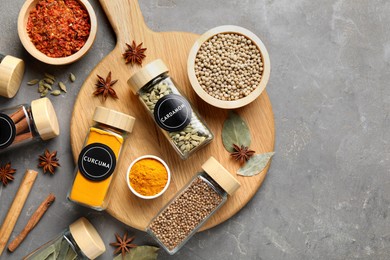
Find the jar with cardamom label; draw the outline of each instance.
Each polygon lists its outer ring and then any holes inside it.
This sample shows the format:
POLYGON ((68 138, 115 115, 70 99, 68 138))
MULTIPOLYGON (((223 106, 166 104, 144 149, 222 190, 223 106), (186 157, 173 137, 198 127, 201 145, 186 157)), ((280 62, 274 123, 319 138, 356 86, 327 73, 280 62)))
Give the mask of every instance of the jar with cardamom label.
POLYGON ((24 61, 18 58, 14 57, 10 55, 6 55, 0 54, 0 95, 7 98, 11 98, 15 96, 18 91, 20 87, 21 82, 23 78, 25 66, 24 61))
POLYGON ((176 151, 182 159, 186 159, 194 152, 203 147, 213 140, 213 135, 209 128, 189 102, 178 89, 176 84, 168 74, 168 69, 162 60, 158 59, 148 64, 129 79, 128 83, 134 93, 138 95, 142 103, 176 151))
POLYGON ((22 145, 30 143, 39 140, 43 141, 51 139, 58 136, 60 132, 59 126, 55 110, 51 102, 48 98, 42 98, 37 100, 32 101, 31 105, 23 104, 8 108, 0 109, 0 153, 4 152, 22 145))
POLYGON ((240 187, 240 183, 212 156, 202 166, 203 172, 199 173, 159 212, 152 220, 149 224, 146 231, 170 254, 176 253, 199 229, 227 200, 228 195, 233 195, 236 190, 240 187))
POLYGON ((97 107, 94 113, 93 120, 95 123, 89 130, 84 147, 81 151, 78 158, 78 163, 75 170, 75 175, 72 187, 68 194, 68 199, 81 205, 101 211, 107 207, 107 200, 106 198, 117 163, 120 155, 121 149, 126 137, 127 133, 131 133, 135 122, 135 118, 129 115, 113 110, 102 107, 97 107))
POLYGON ((40 247, 22 259, 29 260, 75 260, 73 259, 83 260, 94 259, 104 253, 106 249, 103 241, 96 229, 94 227, 86 218, 82 217, 73 223, 55 238, 40 247))

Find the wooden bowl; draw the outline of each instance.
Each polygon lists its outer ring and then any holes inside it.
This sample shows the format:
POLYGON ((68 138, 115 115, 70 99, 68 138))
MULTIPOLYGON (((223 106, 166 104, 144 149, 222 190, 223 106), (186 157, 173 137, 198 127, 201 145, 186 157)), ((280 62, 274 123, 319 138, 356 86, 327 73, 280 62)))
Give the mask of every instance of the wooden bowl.
POLYGON ((189 54, 187 65, 188 74, 192 87, 199 97, 203 99, 206 102, 218 108, 231 109, 242 107, 250 103, 260 96, 260 95, 265 88, 268 82, 270 74, 270 61, 267 49, 261 40, 252 32, 242 27, 230 25, 226 25, 213 28, 202 35, 194 44, 189 54), (226 101, 215 98, 208 94, 201 86, 195 74, 195 58, 202 44, 214 36, 221 33, 221 34, 232 33, 242 35, 249 39, 257 46, 260 51, 263 64, 263 71, 261 80, 258 86, 247 96, 237 100, 231 101, 226 101))
POLYGON ((68 64, 74 62, 78 60, 85 55, 92 46, 96 36, 97 30, 97 20, 96 15, 90 3, 86 0, 77 0, 87 11, 89 15, 91 25, 90 32, 89 36, 83 47, 75 53, 69 56, 56 58, 50 57, 39 51, 31 41, 26 29, 28 18, 31 10, 35 7, 39 0, 26 0, 21 9, 19 13, 18 20, 18 34, 21 41, 26 50, 34 57, 39 60, 45 63, 53 65, 63 65, 68 64))

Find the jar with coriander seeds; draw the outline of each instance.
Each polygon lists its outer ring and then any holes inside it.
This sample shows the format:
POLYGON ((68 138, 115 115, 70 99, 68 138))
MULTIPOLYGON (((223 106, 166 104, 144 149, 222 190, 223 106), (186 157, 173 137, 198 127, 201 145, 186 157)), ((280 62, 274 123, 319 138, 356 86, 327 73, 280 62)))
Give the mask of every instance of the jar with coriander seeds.
POLYGON ((213 157, 210 157, 202 166, 203 171, 197 174, 151 221, 146 230, 169 254, 175 254, 199 229, 227 200, 229 195, 233 195, 236 190, 240 187, 240 183, 213 157))
POLYGON ((148 64, 129 78, 128 83, 134 94, 138 95, 142 103, 162 131, 164 135, 182 159, 187 159, 193 153, 211 142, 213 138, 213 134, 206 124, 201 118, 197 112, 179 90, 173 79, 169 76, 167 67, 162 60, 158 59, 148 64))

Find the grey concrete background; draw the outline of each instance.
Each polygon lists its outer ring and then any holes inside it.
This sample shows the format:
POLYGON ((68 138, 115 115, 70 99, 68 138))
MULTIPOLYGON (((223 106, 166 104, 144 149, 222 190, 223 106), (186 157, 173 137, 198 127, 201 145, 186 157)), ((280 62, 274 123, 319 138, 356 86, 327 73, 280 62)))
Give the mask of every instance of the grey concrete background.
MULTIPOLYGON (((390 227, 388 218, 390 202, 390 148, 389 144, 390 78, 390 2, 383 0, 327 0, 321 1, 299 0, 248 0, 234 1, 216 0, 212 1, 192 0, 139 0, 147 25, 157 31, 186 31, 201 33, 212 27, 225 24, 240 25, 253 31, 261 38, 269 50, 272 66, 271 76, 267 89, 273 105, 276 124, 276 155, 264 184, 248 205, 228 221, 208 231, 198 234, 174 257, 160 251, 159 259, 390 259, 390 227)), ((25 79, 19 94, 12 100, 0 99, 0 108, 27 102, 37 97, 35 88, 27 87, 25 82, 47 71, 64 78, 72 71, 77 75, 77 82, 71 86, 67 94, 52 98, 61 120, 62 136, 52 141, 0 155, 0 163, 11 161, 18 171, 14 182, 5 187, 0 187, 0 220, 3 220, 26 168, 36 168, 36 158, 45 148, 58 149, 62 166, 54 176, 40 174, 16 226, 11 238, 21 231, 33 211, 49 192, 55 191, 57 200, 38 225, 14 254, 4 253, 0 259, 19 259, 52 237, 80 216, 87 216, 101 233, 108 249, 100 259, 111 259, 113 250, 108 244, 113 241, 115 232, 122 233, 126 230, 136 235, 136 244, 154 244, 144 233, 127 227, 108 215, 79 207, 65 200, 66 193, 71 184, 74 165, 69 142, 69 125, 73 103, 80 87, 91 70, 114 46, 115 38, 97 0, 91 2, 98 16, 99 28, 96 42, 87 56, 75 64, 59 67, 48 66, 35 60, 23 49, 16 32, 17 14, 24 0, 0 1, 0 52, 23 58, 27 64, 25 79)))

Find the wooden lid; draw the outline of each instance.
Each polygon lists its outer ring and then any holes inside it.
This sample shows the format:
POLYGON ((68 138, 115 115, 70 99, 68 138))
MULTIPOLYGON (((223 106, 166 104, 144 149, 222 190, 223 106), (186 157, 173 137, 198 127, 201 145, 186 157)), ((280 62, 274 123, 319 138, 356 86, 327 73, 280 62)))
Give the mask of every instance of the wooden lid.
POLYGON ((113 110, 104 107, 98 106, 95 110, 93 118, 94 121, 114 127, 127 132, 131 133, 135 122, 135 118, 129 115, 113 110))
POLYGON ((86 218, 82 217, 70 225, 69 229, 72 235, 78 246, 84 254, 86 256, 90 259, 94 259, 104 253, 106 249, 103 241, 96 229, 94 227, 86 218))
POLYGON ((214 157, 210 157, 202 166, 202 169, 215 181, 230 195, 234 195, 232 194, 242 185, 219 163, 214 157))
POLYGON ((18 58, 8 55, 1 60, 0 67, 0 96, 5 96, 3 97, 11 98, 15 96, 19 89, 21 81, 22 81, 24 72, 25 64, 24 66, 24 61, 18 58))
POLYGON ((48 98, 41 98, 31 102, 31 108, 34 121, 37 130, 40 136, 44 140, 48 140, 58 136, 60 133, 59 125, 55 110, 51 102, 48 98))
POLYGON ((145 67, 141 69, 130 77, 127 82, 128 84, 131 88, 134 94, 137 94, 140 88, 141 88, 158 76, 169 71, 169 70, 165 64, 161 59, 157 59, 147 64, 145 67))

